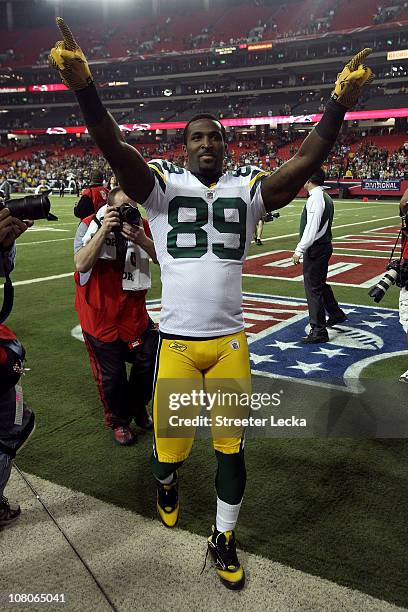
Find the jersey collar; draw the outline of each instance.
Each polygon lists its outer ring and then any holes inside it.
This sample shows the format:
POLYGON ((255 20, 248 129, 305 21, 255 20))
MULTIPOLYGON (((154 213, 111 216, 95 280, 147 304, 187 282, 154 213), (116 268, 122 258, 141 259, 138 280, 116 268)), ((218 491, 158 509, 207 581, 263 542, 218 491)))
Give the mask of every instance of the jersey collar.
POLYGON ((212 177, 208 177, 199 173, 194 173, 190 171, 191 174, 204 186, 208 189, 212 189, 215 188, 219 181, 222 178, 223 174, 222 172, 217 178, 216 175, 212 177))

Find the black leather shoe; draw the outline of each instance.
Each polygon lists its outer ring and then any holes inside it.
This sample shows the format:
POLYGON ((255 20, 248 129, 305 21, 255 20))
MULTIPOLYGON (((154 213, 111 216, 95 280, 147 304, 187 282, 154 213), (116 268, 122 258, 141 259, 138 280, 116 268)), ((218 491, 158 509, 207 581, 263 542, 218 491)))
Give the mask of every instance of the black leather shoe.
POLYGON ((146 409, 142 409, 144 410, 138 413, 138 414, 134 416, 134 421, 138 427, 139 426, 142 429, 148 431, 153 429, 153 421, 146 409))
POLYGON ((327 333, 320 333, 310 332, 308 336, 302 338, 302 343, 308 344, 309 343, 317 344, 320 343, 325 343, 329 341, 329 337, 327 333))
POLYGON ((337 315, 332 316, 328 318, 326 322, 326 326, 328 327, 332 327, 337 324, 341 324, 347 320, 347 317, 344 312, 342 312, 337 315))
POLYGON ((3 496, 0 499, 0 528, 5 527, 14 522, 18 518, 21 513, 20 505, 13 505, 8 502, 8 499, 3 496))

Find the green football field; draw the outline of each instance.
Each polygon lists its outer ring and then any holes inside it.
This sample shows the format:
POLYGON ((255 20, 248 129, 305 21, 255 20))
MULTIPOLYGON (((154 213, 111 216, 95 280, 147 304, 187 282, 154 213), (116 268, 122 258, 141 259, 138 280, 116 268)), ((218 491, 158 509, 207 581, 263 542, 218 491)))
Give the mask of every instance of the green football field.
MULTIPOLYGON (((360 439, 352 435, 343 438, 249 439, 246 446, 248 482, 238 528, 238 536, 243 548, 287 565, 360 590, 376 597, 408 607, 406 512, 408 504, 408 445, 405 439, 360 439)), ((112 443, 111 432, 103 427, 102 411, 84 345, 71 336, 71 331, 78 323, 74 309, 73 242, 77 222, 72 212, 75 199, 69 196, 62 199, 53 197, 53 210, 60 220, 53 223, 41 221, 18 240, 17 266, 12 275, 15 286, 15 302, 13 314, 8 321, 26 347, 30 371, 24 379, 25 398, 37 413, 37 432, 18 458, 18 465, 28 472, 150 517, 155 515, 155 489, 149 466, 151 434, 140 434, 136 446, 120 449, 112 443)), ((215 497, 214 484, 215 459, 209 441, 199 439, 181 473, 181 527, 206 536, 213 519, 215 497)), ((336 205, 334 237, 338 238, 399 225, 397 202, 338 201, 336 205)), ((275 251, 292 252, 297 242, 299 216, 304 202, 299 200, 281 211, 281 217, 265 226, 263 247, 251 246, 250 256, 275 251)), ((408 367, 408 355, 375 361, 363 371, 362 376, 378 383, 384 412, 394 401, 405 402, 398 376, 408 367)), ((304 298, 303 282, 250 276, 243 279, 244 291, 251 293, 304 298)), ((335 285, 334 289, 339 302, 371 305, 367 287, 335 285)), ((294 402, 318 401, 327 397, 327 391, 315 386, 309 396, 305 396, 306 386, 300 382, 291 382, 291 395, 294 402)), ((387 250, 359 250, 357 238, 355 245, 336 247, 336 253, 377 259, 387 265, 387 250)), ((160 298, 159 268, 152 265, 152 287, 148 298, 160 298)), ((389 290, 380 305, 389 308, 398 308, 398 290, 394 287, 389 290)), ((337 406, 349 400, 350 394, 338 391, 329 396, 328 401, 337 406)))

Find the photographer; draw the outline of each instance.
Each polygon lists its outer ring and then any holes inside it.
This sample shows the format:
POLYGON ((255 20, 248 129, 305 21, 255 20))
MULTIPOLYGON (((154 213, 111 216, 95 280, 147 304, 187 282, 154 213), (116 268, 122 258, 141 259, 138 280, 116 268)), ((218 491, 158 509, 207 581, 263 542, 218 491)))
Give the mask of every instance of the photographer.
MULTIPOLYGON (((0 528, 8 525, 18 518, 21 508, 17 505, 11 505, 3 494, 11 473, 12 461, 17 451, 28 438, 34 428, 34 415, 24 403, 21 387, 17 384, 23 371, 25 353, 24 349, 14 334, 9 328, 2 324, 9 313, 12 305, 12 300, 9 295, 4 301, 0 314, 0 528)), ((11 216, 9 209, 0 206, 0 277, 7 277, 14 267, 15 253, 15 241, 33 222, 23 221, 11 216)))
POLYGON ((74 215, 82 220, 86 217, 95 213, 106 204, 109 192, 108 188, 103 185, 103 176, 102 172, 98 170, 94 170, 91 174, 90 179, 90 185, 83 190, 80 199, 74 208, 74 215))
POLYGON ((110 190, 107 205, 100 209, 97 214, 87 217, 80 223, 75 237, 76 293, 76 308, 105 415, 105 424, 113 429, 113 440, 120 445, 130 445, 136 440, 130 425, 132 418, 142 429, 151 429, 153 423, 145 408, 151 397, 154 365, 158 339, 158 333, 147 313, 145 297, 147 289, 151 286, 148 255, 157 263, 153 241, 145 234, 150 232, 146 221, 142 222, 136 204, 129 199, 120 187, 110 190), (138 217, 130 224, 120 218, 124 205, 130 215, 138 217), (126 363, 132 364, 129 379, 127 378, 126 363))

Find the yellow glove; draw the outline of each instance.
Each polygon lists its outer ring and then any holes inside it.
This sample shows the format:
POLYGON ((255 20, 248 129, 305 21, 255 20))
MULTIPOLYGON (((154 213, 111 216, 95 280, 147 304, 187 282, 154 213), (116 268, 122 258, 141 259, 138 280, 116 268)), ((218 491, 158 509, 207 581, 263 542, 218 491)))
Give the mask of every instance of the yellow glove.
POLYGON ((358 53, 351 59, 337 76, 334 90, 332 91, 331 98, 346 107, 351 108, 356 104, 361 90, 364 85, 369 83, 373 80, 374 76, 370 68, 363 65, 362 61, 372 52, 372 48, 365 48, 358 53))
POLYGON ((61 17, 57 17, 56 21, 63 37, 63 41, 58 41, 51 51, 49 57, 49 64, 59 71, 62 81, 68 88, 74 91, 80 90, 88 86, 93 81, 89 66, 85 56, 83 52, 74 38, 69 28, 61 17))

